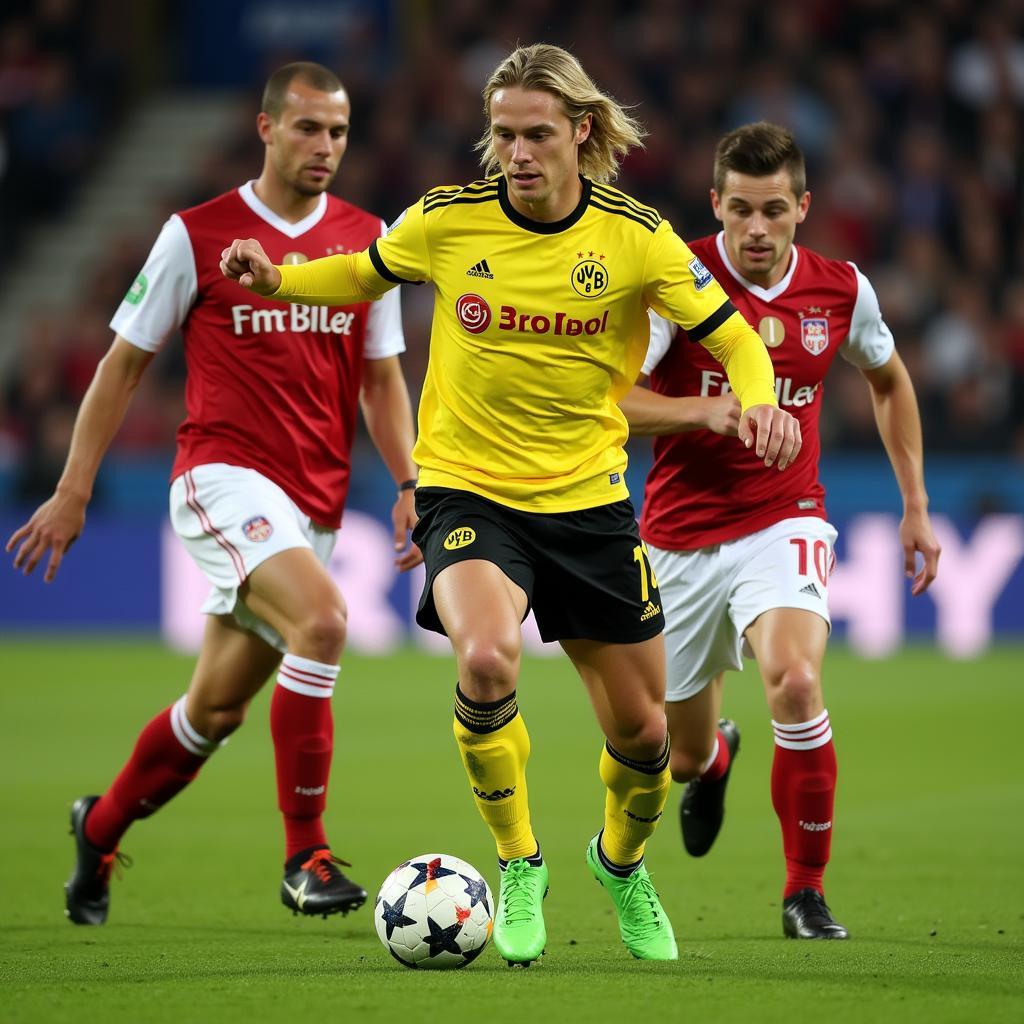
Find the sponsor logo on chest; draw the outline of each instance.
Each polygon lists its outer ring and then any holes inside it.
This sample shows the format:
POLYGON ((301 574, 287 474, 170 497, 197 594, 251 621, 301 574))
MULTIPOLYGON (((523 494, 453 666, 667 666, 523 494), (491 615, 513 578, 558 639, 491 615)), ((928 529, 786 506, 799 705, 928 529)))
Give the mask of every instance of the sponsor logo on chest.
POLYGON ((281 333, 316 332, 334 335, 350 336, 356 313, 350 311, 332 310, 329 306, 294 304, 278 308, 256 308, 247 303, 231 306, 232 321, 234 334, 238 337, 266 333, 281 333))
MULTIPOLYGON (((797 386, 795 381, 790 377, 776 377, 774 390, 780 406, 802 407, 812 404, 821 385, 820 381, 811 386, 807 385, 797 386)), ((731 388, 724 371, 702 370, 700 391, 701 397, 709 397, 729 392, 731 388)))

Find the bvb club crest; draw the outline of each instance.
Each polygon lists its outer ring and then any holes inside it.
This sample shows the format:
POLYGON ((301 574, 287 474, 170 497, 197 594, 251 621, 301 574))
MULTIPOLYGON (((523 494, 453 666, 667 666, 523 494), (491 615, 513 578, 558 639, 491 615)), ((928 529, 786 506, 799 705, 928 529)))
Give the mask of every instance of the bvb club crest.
POLYGON ((606 267, 595 259, 584 259, 576 264, 571 273, 571 284, 576 293, 586 298, 596 298, 606 291, 609 279, 606 267))

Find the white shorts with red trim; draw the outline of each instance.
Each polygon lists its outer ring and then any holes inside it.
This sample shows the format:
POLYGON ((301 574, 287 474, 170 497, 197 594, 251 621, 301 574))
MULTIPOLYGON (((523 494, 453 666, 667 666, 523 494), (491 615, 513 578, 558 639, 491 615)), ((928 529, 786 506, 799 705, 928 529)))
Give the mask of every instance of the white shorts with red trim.
POLYGON ((695 696, 721 671, 741 669, 743 655, 753 656, 743 637, 746 630, 763 612, 778 608, 798 608, 816 613, 831 627, 827 599, 837 531, 832 525, 816 517, 793 517, 733 541, 690 551, 669 551, 648 545, 650 562, 657 578, 666 622, 664 635, 667 661, 666 701, 681 701, 695 696))
POLYGON ((280 487, 256 471, 226 464, 205 464, 186 471, 172 482, 170 490, 170 519, 174 529, 195 562, 213 586, 201 610, 209 614, 231 614, 243 626, 283 652, 286 648, 283 639, 270 625, 253 615, 238 597, 238 589, 257 566, 279 552, 296 547, 310 548, 324 566, 329 562, 338 531, 316 525, 303 513, 280 487))

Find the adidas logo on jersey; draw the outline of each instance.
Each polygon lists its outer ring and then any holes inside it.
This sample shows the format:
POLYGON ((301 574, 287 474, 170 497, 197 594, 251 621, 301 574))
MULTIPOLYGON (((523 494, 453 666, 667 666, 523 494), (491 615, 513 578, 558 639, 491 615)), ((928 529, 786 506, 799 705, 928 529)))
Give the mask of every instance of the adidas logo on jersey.
POLYGON ((478 277, 493 280, 495 276, 491 272, 486 259, 475 264, 466 272, 467 276, 478 277))
POLYGON ((654 604, 652 601, 648 601, 644 610, 640 617, 641 622, 649 620, 659 614, 661 610, 659 605, 654 604))
POLYGON ((801 588, 799 592, 803 594, 807 594, 815 597, 820 598, 821 594, 813 582, 812 582, 801 588))

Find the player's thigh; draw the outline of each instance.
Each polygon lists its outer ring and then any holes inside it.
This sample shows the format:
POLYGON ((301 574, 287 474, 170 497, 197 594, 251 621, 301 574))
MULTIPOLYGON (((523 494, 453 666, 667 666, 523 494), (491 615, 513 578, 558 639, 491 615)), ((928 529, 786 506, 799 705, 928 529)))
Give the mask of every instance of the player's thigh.
POLYGON ((224 712, 242 712, 278 666, 281 656, 279 652, 259 637, 242 627, 229 615, 209 615, 207 619, 202 644, 189 686, 186 705, 189 722, 203 735, 208 735, 207 725, 211 716, 224 712))
POLYGON ((666 702, 686 702, 700 694, 714 678, 726 670, 739 670, 742 666, 739 635, 729 614, 729 601, 732 582, 728 545, 717 545, 690 551, 670 551, 647 545, 648 556, 658 579, 665 619, 666 681, 666 702))
POLYGON ((602 730, 615 747, 628 754, 639 748, 644 754, 651 752, 656 755, 665 738, 664 691, 664 645, 660 634, 646 640, 629 644, 615 644, 589 640, 562 640, 561 645, 573 663, 587 690, 602 730))
POLYGON ((527 612, 528 600, 525 591, 505 574, 499 565, 485 559, 469 559, 447 566, 435 576, 432 588, 434 602, 440 619, 457 653, 479 642, 484 637, 493 637, 506 646, 520 648, 521 623, 527 612))
POLYGON ((720 673, 691 697, 676 701, 666 701, 665 710, 671 741, 671 764, 674 776, 697 777, 713 750, 720 714, 724 673, 720 673))
POLYGON ((513 652, 517 660, 521 642, 520 625, 529 609, 535 574, 514 526, 514 512, 473 493, 451 489, 428 487, 416 491, 416 509, 419 519, 411 537, 423 553, 425 568, 424 586, 415 617, 420 626, 449 636, 458 656, 490 645, 513 652))
POLYGON ((289 548, 279 552, 259 565, 251 574, 239 591, 240 598, 250 612, 286 638, 299 629, 337 629, 344 630, 346 607, 341 594, 333 580, 310 546, 289 548))
POLYGON ((769 690, 781 684, 816 687, 830 627, 828 608, 828 580, 836 531, 830 524, 813 517, 788 519, 737 542, 735 577, 730 600, 730 615, 739 633, 744 636, 745 646, 756 657, 761 674, 769 690))
POLYGON ((240 624, 283 651, 289 626, 311 611, 335 618, 345 613, 340 595, 322 566, 329 560, 336 536, 335 531, 316 527, 277 484, 252 469, 216 463, 197 466, 174 479, 170 493, 170 518, 178 537, 213 586, 201 610, 210 615, 233 614, 240 624), (279 580, 285 571, 296 573, 297 586, 279 580))

